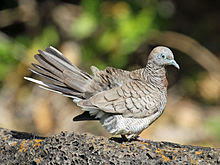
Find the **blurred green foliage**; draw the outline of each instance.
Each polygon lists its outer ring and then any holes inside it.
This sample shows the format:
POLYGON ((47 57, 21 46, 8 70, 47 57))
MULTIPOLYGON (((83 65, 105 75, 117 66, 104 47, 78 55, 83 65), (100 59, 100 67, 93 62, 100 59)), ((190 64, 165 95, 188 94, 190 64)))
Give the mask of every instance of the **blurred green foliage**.
POLYGON ((136 50, 140 45, 142 43, 147 40, 148 34, 154 25, 154 20, 156 12, 156 9, 154 5, 143 5, 142 7, 140 3, 135 3, 139 5, 135 8, 132 4, 121 1, 116 2, 95 0, 94 1, 84 0, 82 3, 82 7, 83 9, 81 14, 72 25, 72 35, 79 40, 83 41, 82 47, 83 59, 86 63, 98 65, 102 69, 106 67, 107 65, 111 65, 116 67, 125 68, 128 63, 129 54, 136 50), (100 60, 100 56, 104 56, 105 60, 100 60))
POLYGON ((210 119, 206 121, 206 125, 211 134, 215 135, 213 136, 216 137, 219 142, 220 140, 220 122, 218 117, 216 117, 211 119, 210 119))
POLYGON ((8 38, 0 37, 0 80, 4 80, 8 73, 10 73, 22 60, 26 56, 26 52, 32 47, 36 48, 36 50, 39 49, 43 49, 51 45, 57 45, 59 41, 59 37, 58 32, 54 26, 48 26, 43 29, 41 34, 32 39, 29 36, 25 35, 19 35, 13 40, 12 40, 8 38))
POLYGON ((41 34, 33 39, 33 43, 31 43, 35 46, 33 47, 38 47, 38 49, 44 49, 44 48, 49 46, 52 45, 58 45, 59 41, 59 35, 57 29, 53 26, 46 26, 48 27, 44 27, 44 29, 43 29, 41 34))
POLYGON ((6 75, 20 62, 18 58, 18 54, 21 53, 22 53, 22 51, 19 46, 12 41, 2 39, 0 43, 0 80, 3 80, 6 75))

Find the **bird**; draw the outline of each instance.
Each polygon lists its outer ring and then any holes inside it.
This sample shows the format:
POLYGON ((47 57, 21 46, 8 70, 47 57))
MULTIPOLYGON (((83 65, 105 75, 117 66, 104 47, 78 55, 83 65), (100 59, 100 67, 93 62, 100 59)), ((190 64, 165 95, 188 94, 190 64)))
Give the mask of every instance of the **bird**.
POLYGON ((154 48, 146 59, 147 63, 145 67, 131 71, 128 71, 112 67, 106 67, 103 71, 94 66, 91 66, 92 75, 84 71, 83 71, 74 65, 59 51, 51 46, 43 50, 38 50, 39 53, 34 56, 38 63, 39 64, 32 63, 32 69, 29 70, 45 80, 40 80, 29 77, 24 77, 25 79, 38 84, 41 88, 61 94, 72 99, 74 103, 82 109, 83 113, 73 118, 73 121, 95 120, 99 120, 103 127, 110 133, 114 135, 121 135, 122 138, 126 138, 127 140, 138 139, 141 132, 147 128, 156 120, 160 117, 164 110, 167 102, 167 90, 168 82, 166 76, 166 70, 165 66, 172 65, 178 69, 181 69, 174 59, 174 56, 171 50, 164 46, 158 46, 154 48))

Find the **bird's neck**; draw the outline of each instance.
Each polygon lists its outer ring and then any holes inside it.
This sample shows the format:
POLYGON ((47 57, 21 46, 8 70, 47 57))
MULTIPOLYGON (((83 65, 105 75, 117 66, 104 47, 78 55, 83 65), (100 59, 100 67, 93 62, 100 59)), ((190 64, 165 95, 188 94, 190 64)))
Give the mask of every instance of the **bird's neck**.
POLYGON ((168 83, 166 77, 166 70, 164 66, 161 66, 156 64, 152 61, 148 61, 148 62, 144 70, 145 77, 148 82, 150 82, 155 85, 168 86, 168 83))

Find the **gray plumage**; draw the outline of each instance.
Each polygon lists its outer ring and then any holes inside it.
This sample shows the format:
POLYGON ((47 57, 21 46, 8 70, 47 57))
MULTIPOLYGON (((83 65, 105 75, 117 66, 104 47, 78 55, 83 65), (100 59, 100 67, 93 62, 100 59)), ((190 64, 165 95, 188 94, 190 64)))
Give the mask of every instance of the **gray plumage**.
POLYGON ((50 81, 51 82, 40 81, 32 78, 24 77, 28 80, 38 84, 43 88, 49 90, 62 94, 73 99, 73 101, 85 111, 84 113, 74 118, 75 121, 96 119, 100 120, 101 124, 107 129, 107 131, 113 134, 128 135, 128 139, 135 137, 138 135, 160 116, 164 110, 167 100, 167 85, 165 65, 173 65, 179 69, 179 65, 175 62, 173 54, 169 48, 160 46, 153 49, 148 58, 147 66, 144 68, 132 71, 127 71, 110 67, 108 67, 104 70, 100 70, 94 66, 90 67, 94 75, 91 75, 81 70, 75 66, 59 51, 52 47, 46 48, 46 51, 39 50, 39 54, 35 55, 35 59, 41 64, 32 64, 35 69, 30 69, 32 72, 50 81))

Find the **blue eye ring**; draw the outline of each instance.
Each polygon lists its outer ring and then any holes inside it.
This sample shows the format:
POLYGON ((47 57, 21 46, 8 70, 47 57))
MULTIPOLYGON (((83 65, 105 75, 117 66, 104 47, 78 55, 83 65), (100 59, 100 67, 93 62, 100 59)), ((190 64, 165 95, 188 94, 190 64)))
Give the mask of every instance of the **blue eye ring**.
POLYGON ((166 56, 163 54, 161 54, 161 57, 164 59, 166 59, 166 56))

